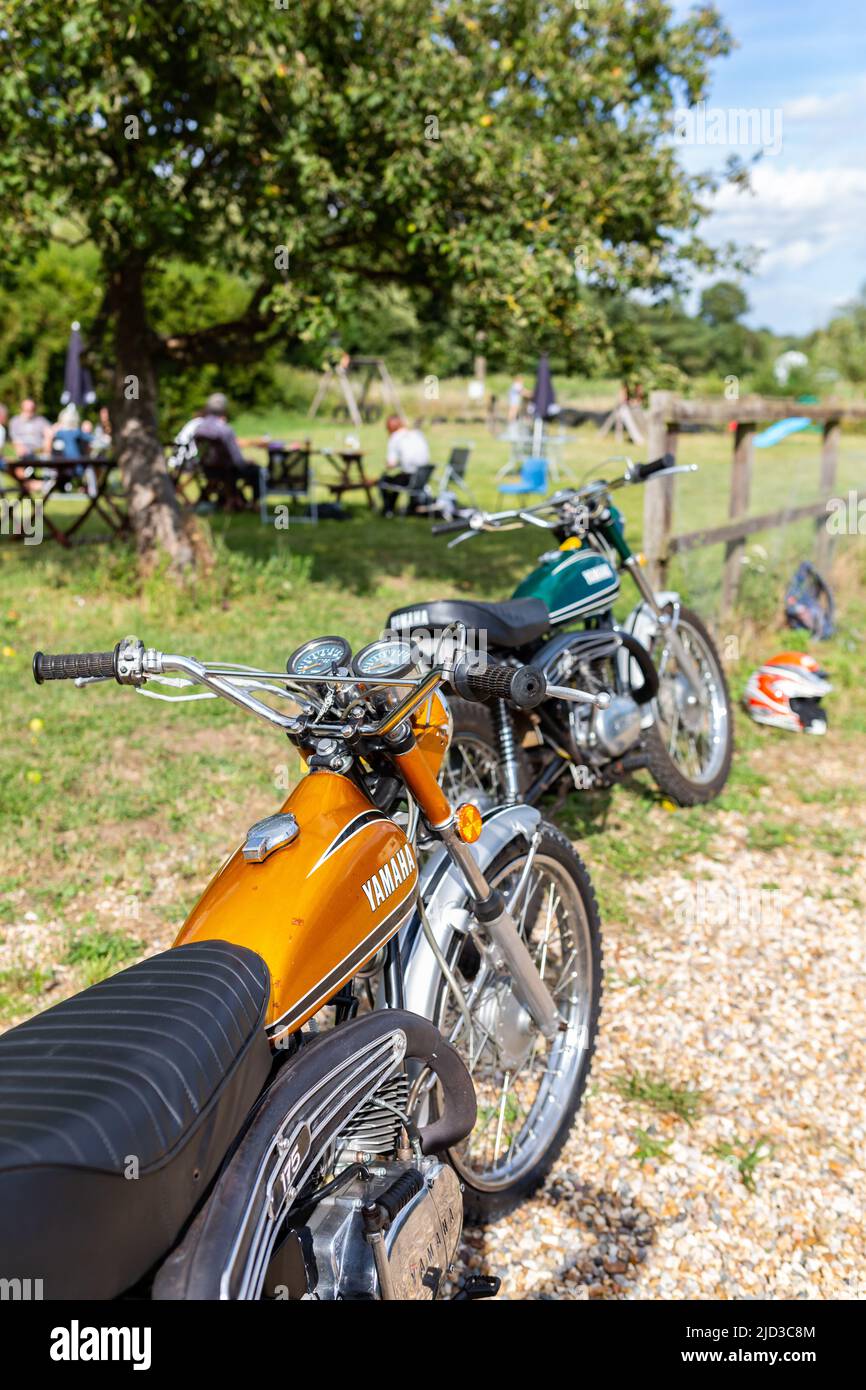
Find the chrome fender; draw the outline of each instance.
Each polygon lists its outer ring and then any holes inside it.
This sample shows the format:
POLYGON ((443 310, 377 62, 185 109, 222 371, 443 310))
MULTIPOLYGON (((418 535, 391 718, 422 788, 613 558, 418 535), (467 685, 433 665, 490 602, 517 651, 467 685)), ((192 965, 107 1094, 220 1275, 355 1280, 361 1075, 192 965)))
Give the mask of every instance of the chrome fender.
MULTIPOLYGON (((420 898, 425 905, 428 919, 439 948, 447 956, 453 932, 463 921, 462 909, 467 897, 466 887, 443 847, 439 848, 420 865, 420 898)), ((441 979, 440 968, 423 932, 417 909, 407 926, 399 933, 404 983, 404 1008, 432 1020, 441 979)), ((507 845, 519 837, 529 843, 541 821, 541 811, 525 805, 493 808, 485 815, 482 835, 472 848, 478 863, 484 872, 507 845)))
MULTIPOLYGON (((641 601, 631 611, 621 626, 622 630, 632 635, 649 651, 657 629, 657 618, 646 601, 641 601)), ((640 679, 638 672, 632 681, 629 665, 631 659, 627 651, 621 647, 617 658, 620 677, 625 683, 634 684, 640 679)), ((680 600, 679 591, 660 591, 655 595, 657 603, 662 606, 668 603, 679 604, 680 600)), ((645 707, 642 720, 642 728, 647 728, 653 724, 655 717, 655 701, 645 707)))

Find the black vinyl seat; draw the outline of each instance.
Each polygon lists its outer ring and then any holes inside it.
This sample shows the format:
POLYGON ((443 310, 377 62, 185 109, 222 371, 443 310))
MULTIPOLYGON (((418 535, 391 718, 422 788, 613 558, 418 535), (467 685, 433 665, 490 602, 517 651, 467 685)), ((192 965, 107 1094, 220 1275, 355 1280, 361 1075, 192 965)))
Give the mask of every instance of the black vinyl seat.
POLYGON ((42 1279, 44 1298, 111 1299, 132 1286, 171 1248, 204 1193, 263 1086, 271 1065, 264 1025, 271 984, 266 964, 255 952, 220 940, 181 946, 136 965, 51 1008, 0 1037, 0 1273, 7 1279, 42 1279))
POLYGON ((415 631, 440 631, 455 621, 463 622, 470 630, 485 632, 488 646, 507 649, 518 649, 534 641, 549 630, 550 620, 546 605, 539 599, 527 598, 493 602, 480 602, 458 599, 439 600, 395 610, 389 617, 389 629, 408 635, 415 631))

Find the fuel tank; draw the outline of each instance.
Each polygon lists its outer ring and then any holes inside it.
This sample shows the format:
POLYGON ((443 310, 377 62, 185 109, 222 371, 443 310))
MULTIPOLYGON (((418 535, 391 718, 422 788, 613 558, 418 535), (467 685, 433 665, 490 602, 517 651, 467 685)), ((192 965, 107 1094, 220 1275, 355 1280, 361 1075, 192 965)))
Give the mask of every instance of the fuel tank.
POLYGON ((538 567, 519 584, 513 593, 514 598, 539 598, 547 605, 552 625, 560 625, 608 611, 619 592, 620 585, 617 572, 604 556, 594 549, 576 546, 567 540, 561 548, 542 557, 538 567))
POLYGON ((188 917, 174 945, 219 938, 254 949, 265 959, 271 974, 271 994, 266 1027, 271 1038, 297 1030, 411 917, 418 891, 418 873, 413 851, 401 827, 376 808, 349 778, 324 770, 308 774, 292 791, 279 814, 294 816, 298 833, 260 862, 249 862, 240 846, 219 870, 188 917))

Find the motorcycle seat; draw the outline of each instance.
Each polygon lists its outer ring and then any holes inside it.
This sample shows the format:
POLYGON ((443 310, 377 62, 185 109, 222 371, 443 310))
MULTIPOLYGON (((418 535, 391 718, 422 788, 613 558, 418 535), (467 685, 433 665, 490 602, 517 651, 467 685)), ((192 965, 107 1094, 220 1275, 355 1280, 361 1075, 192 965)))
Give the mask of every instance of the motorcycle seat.
POLYGON ((40 1280, 43 1298, 110 1299, 138 1284, 174 1244, 205 1193, 260 1092, 271 1066, 264 1025, 271 984, 266 963, 250 949, 217 940, 185 945, 135 965, 58 1004, 0 1036, 0 1267, 6 1278, 40 1280))
POLYGON ((541 599, 526 598, 493 602, 453 599, 438 600, 394 610, 389 617, 389 628, 402 634, 439 631, 456 621, 463 622, 470 631, 484 632, 489 647, 511 650, 520 649, 544 635, 551 628, 548 608, 541 599))

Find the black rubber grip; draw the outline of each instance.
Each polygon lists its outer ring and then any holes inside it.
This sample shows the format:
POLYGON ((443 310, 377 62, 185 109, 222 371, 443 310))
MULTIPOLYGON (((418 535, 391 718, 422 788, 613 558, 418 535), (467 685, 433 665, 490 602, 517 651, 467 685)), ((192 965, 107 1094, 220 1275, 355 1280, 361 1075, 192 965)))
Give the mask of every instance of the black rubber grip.
POLYGON ((469 529, 469 524, 466 518, 459 520, 454 520, 437 524, 431 527, 431 535, 437 535, 446 534, 469 529))
POLYGON ((544 674, 537 668, 530 665, 514 668, 504 665, 487 665, 483 667, 473 667, 464 661, 457 665, 450 680, 458 695, 470 700, 483 701, 491 699, 505 699, 520 709, 527 710, 534 708, 546 699, 547 683, 544 674))
POLYGON ((636 465, 632 471, 633 478, 638 481, 644 481, 656 473, 675 465, 675 460, 672 454, 668 453, 648 463, 636 465))
POLYGON ((116 672, 116 649, 109 652, 80 653, 51 655, 38 651, 34 654, 32 667, 34 679, 38 685, 49 680, 73 679, 87 677, 114 677, 116 672))

